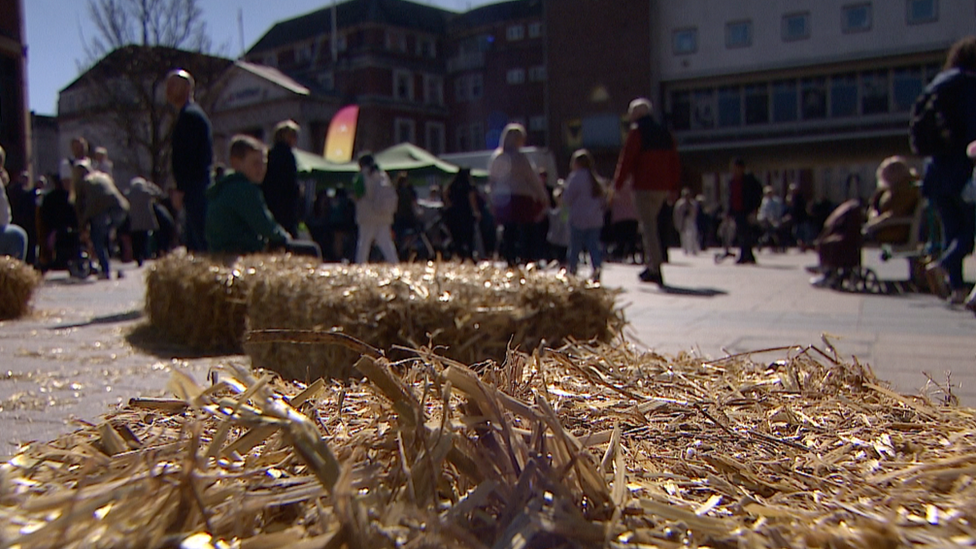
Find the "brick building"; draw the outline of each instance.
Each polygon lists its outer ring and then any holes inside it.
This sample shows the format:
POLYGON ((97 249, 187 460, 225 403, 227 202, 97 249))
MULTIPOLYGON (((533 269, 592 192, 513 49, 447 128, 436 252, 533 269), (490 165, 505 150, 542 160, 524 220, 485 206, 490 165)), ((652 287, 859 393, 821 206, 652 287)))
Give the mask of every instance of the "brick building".
MULTIPOLYGON (((402 0, 351 0, 332 7, 327 7, 296 18, 277 23, 249 49, 245 56, 246 61, 274 67, 308 88, 313 96, 332 97, 337 105, 356 104, 361 107, 356 140, 356 150, 378 150, 407 140, 436 153, 447 152, 446 126, 448 111, 445 100, 445 67, 443 49, 446 21, 453 12, 402 0)), ((310 124, 313 136, 312 151, 323 151, 329 118, 310 124)))
POLYGON ((448 89, 448 103, 450 114, 448 151, 455 153, 496 148, 503 127, 510 122, 522 123, 528 130, 528 143, 545 146, 548 141, 546 106, 546 90, 547 72, 545 53, 543 0, 519 0, 484 6, 452 17, 448 23, 446 36, 448 89))
POLYGON ((21 0, 0 0, 0 143, 6 151, 6 168, 12 175, 31 167, 31 146, 27 100, 26 59, 27 51, 24 32, 23 7, 21 0))

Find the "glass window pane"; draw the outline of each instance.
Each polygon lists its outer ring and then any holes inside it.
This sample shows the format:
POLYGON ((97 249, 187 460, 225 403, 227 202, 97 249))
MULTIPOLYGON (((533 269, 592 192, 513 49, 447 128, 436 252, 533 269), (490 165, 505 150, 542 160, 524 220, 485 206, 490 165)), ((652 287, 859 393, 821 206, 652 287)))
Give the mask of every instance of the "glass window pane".
POLYGON ((674 31, 672 38, 673 54, 687 54, 697 52, 697 29, 691 28, 693 29, 683 29, 674 31))
POLYGON ((721 88, 718 93, 718 123, 720 127, 729 127, 741 125, 741 91, 739 87, 721 88))
POLYGON ((810 28, 809 24, 810 16, 809 12, 788 14, 783 17, 782 30, 783 40, 787 41, 804 39, 810 37, 810 28))
POLYGON ((896 112, 906 112, 910 110, 916 99, 921 93, 924 86, 921 68, 917 67, 896 69, 893 76, 893 107, 896 112))
POLYGON ((889 74, 886 70, 863 73, 861 77, 861 111, 863 115, 888 113, 889 109, 889 74))
POLYGON ((715 125, 715 97, 714 90, 698 90, 693 93, 692 100, 692 112, 691 129, 712 129, 715 125))
POLYGON ((826 119, 827 109, 827 96, 826 79, 822 77, 817 78, 811 78, 801 81, 802 118, 806 120, 826 119))
POLYGON ((726 44, 728 48, 745 47, 751 45, 751 21, 739 21, 726 24, 726 44))
POLYGON ((798 119, 798 103, 797 80, 787 80, 773 83, 773 122, 783 122, 794 121, 798 119))
POLYGON ((909 24, 916 24, 936 21, 938 17, 936 0, 908 0, 908 15, 907 19, 909 24))
POLYGON ((764 124, 769 122, 769 95, 768 86, 764 84, 763 85, 751 86, 746 87, 745 92, 745 121, 747 125, 756 124, 764 124))
POLYGON ((833 76, 831 79, 831 93, 830 100, 832 117, 847 117, 856 115, 858 106, 858 97, 857 80, 856 75, 852 74, 833 76))
POLYGON ((860 4, 856 5, 843 7, 843 32, 858 32, 870 30, 872 25, 871 8, 871 4, 860 4))
POLYGON ((690 93, 686 91, 677 91, 671 93, 671 112, 670 119, 673 129, 678 130, 688 130, 691 126, 691 104, 690 93))

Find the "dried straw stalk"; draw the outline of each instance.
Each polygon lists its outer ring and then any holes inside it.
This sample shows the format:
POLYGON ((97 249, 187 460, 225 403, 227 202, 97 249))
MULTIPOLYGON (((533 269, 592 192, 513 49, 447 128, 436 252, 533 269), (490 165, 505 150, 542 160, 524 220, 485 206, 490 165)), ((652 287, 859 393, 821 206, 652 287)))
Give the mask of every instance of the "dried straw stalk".
POLYGON ((41 284, 42 276, 35 269, 23 262, 7 256, 0 256, 0 320, 5 320, 18 318, 30 312, 30 301, 36 288, 41 284))
POLYGON ((203 389, 176 372, 172 385, 175 401, 135 401, 96 424, 47 444, 32 444, 2 468, 0 483, 0 547, 173 547, 190 538, 201 547, 701 547, 938 547, 976 544, 976 419, 973 412, 891 392, 860 364, 845 364, 814 349, 797 349, 768 366, 743 356, 707 363, 688 355, 670 357, 638 352, 628 345, 571 346, 529 355, 512 351, 503 366, 488 361, 475 370, 421 348, 412 359, 392 365, 377 350, 345 340, 365 352, 356 365, 366 382, 298 384, 230 365, 217 384, 203 389))

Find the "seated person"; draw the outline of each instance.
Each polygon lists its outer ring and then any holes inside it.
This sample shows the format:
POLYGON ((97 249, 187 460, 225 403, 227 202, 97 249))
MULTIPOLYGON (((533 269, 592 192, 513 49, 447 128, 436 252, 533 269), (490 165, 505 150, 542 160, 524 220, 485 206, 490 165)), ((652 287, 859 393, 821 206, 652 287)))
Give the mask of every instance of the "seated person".
POLYGON ((231 170, 207 190, 207 212, 205 226, 205 236, 209 250, 214 253, 244 254, 262 252, 272 248, 283 248, 298 255, 313 255, 321 258, 321 253, 316 243, 293 241, 285 229, 277 223, 267 207, 258 185, 263 181, 267 168, 267 150, 261 142, 249 136, 237 135, 232 138, 229 153, 231 170))
POLYGON ((903 243, 909 241, 911 224, 902 222, 892 223, 893 220, 908 218, 913 216, 920 199, 920 189, 914 184, 918 177, 914 170, 909 167, 902 156, 892 156, 882 162, 877 171, 877 188, 868 205, 868 220, 864 227, 864 234, 879 243, 903 243))
POLYGON ((843 270, 860 266, 863 241, 861 230, 863 222, 863 215, 860 203, 856 198, 840 204, 827 218, 820 234, 814 243, 819 255, 819 275, 809 282, 818 287, 834 286, 843 270))

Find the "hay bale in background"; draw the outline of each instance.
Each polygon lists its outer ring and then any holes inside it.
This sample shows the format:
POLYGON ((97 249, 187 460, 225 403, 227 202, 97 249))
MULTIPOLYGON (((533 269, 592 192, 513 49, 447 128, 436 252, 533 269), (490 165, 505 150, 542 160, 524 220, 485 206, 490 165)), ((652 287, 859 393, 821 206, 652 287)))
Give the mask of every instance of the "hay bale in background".
POLYGON ((0 256, 0 320, 14 319, 25 315, 30 309, 29 304, 35 290, 42 280, 42 276, 34 269, 22 261, 7 256, 0 256))
MULTIPOLYGON (((625 321, 614 303, 615 292, 589 284, 581 279, 543 272, 500 269, 487 264, 475 265, 448 262, 420 264, 355 266, 324 266, 313 270, 299 266, 267 270, 253 280, 248 308, 249 330, 282 329, 327 331, 336 330, 389 352, 396 346, 419 348, 432 343, 445 356, 468 364, 490 359, 503 360, 510 345, 532 350, 544 340, 552 344, 572 339, 608 341, 621 330, 625 321)), ((287 378, 302 380, 350 375, 358 353, 335 345, 306 345, 290 343, 247 343, 244 347, 254 366, 275 371, 287 378)))
MULTIPOLYGON (((530 350, 545 340, 552 345, 568 339, 606 341, 621 331, 624 321, 614 302, 615 292, 573 277, 531 270, 522 271, 453 263, 354 266, 326 265, 288 255, 263 255, 217 258, 176 253, 154 263, 147 276, 146 307, 150 322, 167 338, 202 351, 241 351, 246 325, 253 329, 338 330, 386 351, 397 345, 417 347, 431 343, 446 347, 441 352, 454 359, 471 363, 487 359, 504 359, 509 343, 530 350)), ((285 343, 259 343, 245 346, 255 365, 298 379, 314 379, 321 376, 346 376, 358 355, 342 347, 285 343)))

